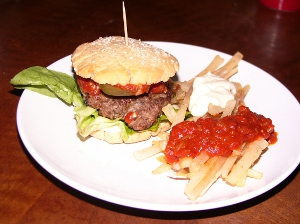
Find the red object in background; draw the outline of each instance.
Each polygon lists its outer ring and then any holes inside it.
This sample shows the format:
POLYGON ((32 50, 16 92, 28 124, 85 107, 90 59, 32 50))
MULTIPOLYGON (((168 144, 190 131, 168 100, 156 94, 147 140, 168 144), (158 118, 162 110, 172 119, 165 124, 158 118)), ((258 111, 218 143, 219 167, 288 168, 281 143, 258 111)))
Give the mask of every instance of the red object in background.
POLYGON ((260 0, 261 3, 268 7, 276 10, 287 11, 296 11, 300 9, 300 0, 260 0))

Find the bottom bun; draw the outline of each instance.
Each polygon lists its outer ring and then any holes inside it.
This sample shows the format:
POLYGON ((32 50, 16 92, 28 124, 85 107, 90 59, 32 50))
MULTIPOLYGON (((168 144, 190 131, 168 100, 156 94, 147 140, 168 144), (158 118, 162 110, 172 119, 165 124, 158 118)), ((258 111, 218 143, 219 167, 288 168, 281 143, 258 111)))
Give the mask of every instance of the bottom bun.
POLYGON ((161 122, 159 126, 157 131, 156 132, 150 131, 141 131, 131 135, 129 135, 127 140, 124 140, 121 135, 121 132, 112 132, 103 130, 99 130, 91 133, 90 135, 95 138, 103 140, 111 144, 124 143, 134 143, 147 140, 151 137, 157 136, 158 134, 162 132, 167 131, 171 128, 171 124, 168 122, 161 122))

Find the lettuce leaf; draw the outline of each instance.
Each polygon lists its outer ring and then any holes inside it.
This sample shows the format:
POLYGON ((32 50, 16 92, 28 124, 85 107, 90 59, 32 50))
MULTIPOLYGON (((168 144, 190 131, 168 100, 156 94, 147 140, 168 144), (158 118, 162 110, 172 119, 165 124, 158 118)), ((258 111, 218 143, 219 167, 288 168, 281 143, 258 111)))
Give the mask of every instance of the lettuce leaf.
POLYGON ((77 127, 79 132, 82 137, 86 137, 95 131, 116 126, 118 126, 121 132, 122 137, 125 141, 126 140, 128 139, 128 135, 135 133, 137 133, 132 129, 131 129, 122 121, 118 119, 113 120, 100 116, 99 115, 97 110, 93 108, 86 106, 84 107, 74 107, 74 110, 76 114, 75 117, 77 121, 77 127))
POLYGON ((17 74, 10 82, 16 89, 28 89, 47 96, 52 97, 56 97, 62 100, 66 103, 70 105, 79 106, 83 106, 85 105, 80 92, 77 86, 77 84, 74 78, 64 73, 52 70, 39 66, 35 66, 26 69, 17 74))
POLYGON ((161 114, 161 116, 157 118, 157 122, 147 129, 147 130, 154 131, 154 132, 158 130, 159 124, 163 121, 168 121, 167 117, 165 117, 167 116, 163 114, 162 116, 161 114))

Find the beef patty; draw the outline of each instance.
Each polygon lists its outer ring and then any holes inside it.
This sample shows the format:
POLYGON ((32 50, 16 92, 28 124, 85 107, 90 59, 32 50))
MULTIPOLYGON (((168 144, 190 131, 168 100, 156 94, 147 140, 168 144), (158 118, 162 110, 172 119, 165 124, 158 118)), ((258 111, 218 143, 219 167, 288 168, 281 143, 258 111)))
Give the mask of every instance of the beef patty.
POLYGON ((160 93, 156 94, 150 93, 137 96, 125 96, 121 97, 111 96, 107 95, 102 92, 98 95, 94 96, 88 94, 84 94, 85 103, 89 106, 98 109, 99 115, 111 119, 120 119, 124 120, 125 116, 130 112, 135 112, 136 117, 127 125, 135 130, 144 130, 152 126, 156 122, 158 117, 162 114, 162 108, 168 104, 171 100, 171 91, 169 87, 166 93, 160 93))

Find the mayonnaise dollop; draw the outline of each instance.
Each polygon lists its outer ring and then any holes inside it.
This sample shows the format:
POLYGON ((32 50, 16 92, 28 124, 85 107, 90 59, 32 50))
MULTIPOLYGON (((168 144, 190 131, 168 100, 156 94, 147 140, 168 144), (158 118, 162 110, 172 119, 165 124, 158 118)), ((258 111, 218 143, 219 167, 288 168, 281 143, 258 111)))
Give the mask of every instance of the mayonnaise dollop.
POLYGON ((195 78, 193 85, 193 91, 190 98, 189 110, 193 116, 202 116, 206 114, 208 110, 208 107, 210 103, 214 105, 219 106, 222 108, 225 108, 227 101, 234 99, 234 95, 236 91, 234 84, 223 78, 215 75, 209 72, 205 75, 195 78))

